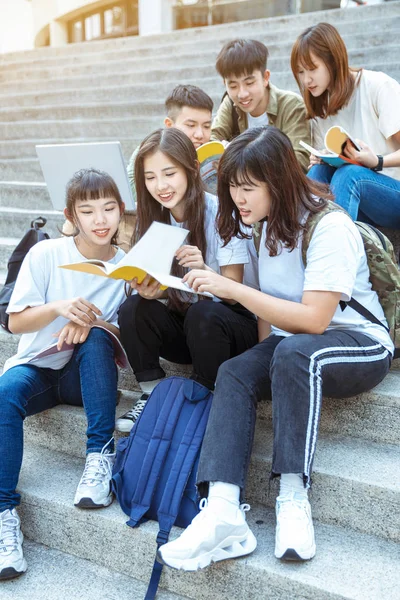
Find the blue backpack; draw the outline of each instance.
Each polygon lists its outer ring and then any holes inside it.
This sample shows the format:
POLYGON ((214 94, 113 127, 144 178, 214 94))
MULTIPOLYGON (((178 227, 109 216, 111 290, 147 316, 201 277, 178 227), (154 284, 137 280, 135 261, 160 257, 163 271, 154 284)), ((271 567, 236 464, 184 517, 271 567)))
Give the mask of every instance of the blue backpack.
MULTIPOLYGON (((171 377, 160 382, 150 396, 143 411, 128 437, 121 439, 118 444, 113 472, 113 488, 122 510, 130 517, 126 524, 134 528, 149 519, 159 521, 159 532, 156 539, 157 549, 168 541, 170 530, 174 524, 184 528, 188 526, 199 511, 196 485, 196 477, 200 450, 208 420, 213 394, 210 390, 195 381, 179 377, 171 377)), ((145 600, 153 600, 156 594, 163 566, 155 559, 152 573, 145 600)))

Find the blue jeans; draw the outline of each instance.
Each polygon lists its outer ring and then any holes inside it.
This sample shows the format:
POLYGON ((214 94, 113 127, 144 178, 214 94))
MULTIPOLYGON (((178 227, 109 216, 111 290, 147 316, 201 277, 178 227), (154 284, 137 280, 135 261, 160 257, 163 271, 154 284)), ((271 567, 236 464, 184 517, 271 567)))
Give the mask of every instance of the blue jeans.
POLYGON ((114 360, 114 351, 111 339, 102 329, 93 328, 84 344, 76 345, 72 358, 61 370, 55 370, 26 364, 13 367, 0 376, 0 512, 13 508, 19 504, 20 496, 16 491, 23 454, 23 421, 26 416, 36 414, 60 404, 84 406, 88 423, 87 432, 87 453, 98 452, 113 438, 117 392, 117 370, 114 360))
POLYGON ((313 166, 308 173, 308 177, 322 183, 330 184, 337 203, 347 210, 353 220, 358 220, 383 227, 394 228, 400 228, 400 181, 380 173, 375 172, 365 167, 350 164, 337 168, 322 164, 313 166))

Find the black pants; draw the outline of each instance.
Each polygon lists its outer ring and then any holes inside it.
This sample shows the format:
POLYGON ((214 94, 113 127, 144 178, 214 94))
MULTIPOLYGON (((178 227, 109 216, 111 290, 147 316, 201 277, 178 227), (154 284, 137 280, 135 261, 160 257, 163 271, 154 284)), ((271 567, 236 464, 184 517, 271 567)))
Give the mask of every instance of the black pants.
POLYGON ((213 390, 218 369, 223 362, 245 351, 257 343, 257 324, 254 315, 239 305, 233 305, 205 300, 192 304, 185 314, 176 313, 159 301, 142 299, 138 294, 127 298, 120 308, 119 321, 121 340, 138 383, 163 378, 166 374, 160 365, 159 356, 179 364, 193 364, 192 379, 213 390))
POLYGON ((386 375, 390 367, 391 355, 381 344, 358 332, 346 330, 330 330, 321 335, 297 334, 289 337, 271 336, 243 354, 224 363, 219 370, 208 424, 202 447, 198 472, 198 483, 202 484, 210 481, 220 481, 235 484, 244 490, 253 442, 257 403, 264 398, 272 398, 273 428, 274 438, 273 447, 272 475, 287 473, 303 473, 305 482, 309 484, 318 433, 322 396, 338 398, 355 396, 376 386, 386 375))

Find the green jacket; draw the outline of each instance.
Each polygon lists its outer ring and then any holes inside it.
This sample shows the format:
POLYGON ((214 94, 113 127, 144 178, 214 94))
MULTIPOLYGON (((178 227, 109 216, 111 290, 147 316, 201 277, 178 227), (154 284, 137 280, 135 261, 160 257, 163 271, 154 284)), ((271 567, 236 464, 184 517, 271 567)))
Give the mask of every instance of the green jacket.
MULTIPOLYGON (((267 110, 270 125, 274 125, 289 137, 293 145, 296 156, 304 171, 306 171, 309 163, 309 153, 299 145, 300 139, 311 145, 311 135, 310 124, 306 117, 306 112, 303 100, 298 94, 288 91, 280 89, 270 83, 269 86, 269 102, 267 110)), ((213 121, 212 127, 211 140, 227 141, 231 141, 233 129, 232 110, 232 103, 227 95, 221 104, 213 121)), ((241 133, 248 128, 248 123, 247 114, 237 107, 234 107, 238 114, 238 121, 239 129, 241 133)))
POLYGON ((136 192, 135 179, 135 172, 134 174, 135 167, 135 163, 137 155, 139 150, 139 145, 133 152, 131 156, 128 164, 127 167, 128 178, 131 186, 133 198, 136 207, 137 196, 136 192))

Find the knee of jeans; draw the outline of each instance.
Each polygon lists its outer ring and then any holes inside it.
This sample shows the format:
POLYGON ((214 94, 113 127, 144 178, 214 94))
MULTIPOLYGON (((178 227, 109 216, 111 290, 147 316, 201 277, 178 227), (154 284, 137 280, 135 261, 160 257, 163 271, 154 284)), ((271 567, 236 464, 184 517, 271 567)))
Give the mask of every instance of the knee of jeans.
MULTIPOLYGON (((16 409, 23 419, 26 415, 27 400, 29 396, 30 388, 26 385, 24 381, 14 381, 9 383, 3 382, 0 386, 0 417, 3 422, 7 420, 8 415, 15 414, 16 409)), ((3 379, 3 375, 0 380, 3 379)))
POLYGON ((271 372, 271 376, 275 373, 279 373, 283 376, 292 375, 301 370, 302 364, 303 363, 302 359, 308 355, 304 352, 304 343, 306 342, 307 334, 296 334, 287 337, 280 342, 276 348, 273 355, 270 368, 271 372))
POLYGON ((84 348, 87 349, 93 347, 97 350, 104 344, 109 347, 113 349, 113 345, 111 337, 105 330, 97 327, 93 327, 90 331, 87 338, 83 344, 79 344, 75 347, 79 350, 84 348))
POLYGON ((336 193, 335 187, 347 185, 357 185, 358 181, 364 177, 365 177, 365 167, 349 164, 351 165, 345 165, 337 169, 332 177, 331 184, 336 193))
POLYGON ((219 382, 224 381, 224 385, 230 379, 238 380, 245 381, 246 379, 246 374, 247 370, 246 365, 242 359, 241 355, 232 358, 227 360, 220 365, 218 371, 216 382, 216 388, 219 382))

